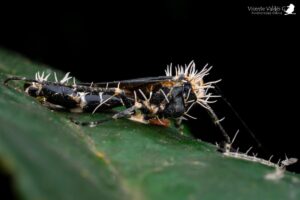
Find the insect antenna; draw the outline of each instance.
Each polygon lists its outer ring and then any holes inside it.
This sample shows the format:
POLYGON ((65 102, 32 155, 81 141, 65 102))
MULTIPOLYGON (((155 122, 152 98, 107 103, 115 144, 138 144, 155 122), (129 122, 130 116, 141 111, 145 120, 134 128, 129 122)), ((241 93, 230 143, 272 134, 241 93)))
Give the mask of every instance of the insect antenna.
POLYGON ((230 109, 238 120, 239 120, 242 125, 254 140, 259 148, 262 148, 262 146, 261 142, 257 139, 255 135, 248 126, 239 114, 234 108, 231 104, 226 98, 221 91, 221 89, 216 85, 215 84, 215 88, 213 88, 221 97, 221 98, 230 109))

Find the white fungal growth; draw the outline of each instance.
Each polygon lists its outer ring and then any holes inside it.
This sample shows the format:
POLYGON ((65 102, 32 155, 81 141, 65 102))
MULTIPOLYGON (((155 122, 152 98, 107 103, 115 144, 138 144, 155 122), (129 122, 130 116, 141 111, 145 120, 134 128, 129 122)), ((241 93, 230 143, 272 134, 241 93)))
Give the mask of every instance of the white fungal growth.
POLYGON ((193 102, 188 108, 185 112, 184 115, 188 117, 193 119, 197 119, 197 118, 192 116, 189 114, 188 113, 195 104, 197 102, 193 102))
POLYGON ((74 76, 73 78, 73 87, 76 87, 77 86, 76 81, 74 76))
POLYGON ((70 72, 67 72, 63 78, 60 82, 60 84, 65 84, 66 83, 71 79, 73 78, 71 77, 69 77, 70 72))
POLYGON ((284 176, 285 169, 281 169, 280 167, 276 167, 274 172, 267 173, 264 177, 265 179, 273 181, 277 181, 283 178, 284 176))
POLYGON ((41 75, 39 71, 35 74, 35 80, 39 82, 42 82, 47 81, 51 74, 52 73, 48 73, 46 76, 44 72, 43 71, 41 75))
POLYGON ((254 162, 255 162, 265 165, 273 167, 277 167, 279 165, 270 161, 272 160, 267 160, 260 158, 257 157, 257 154, 253 154, 252 156, 245 153, 241 153, 237 151, 238 152, 235 152, 227 151, 222 154, 229 157, 231 157, 235 158, 249 161, 254 162))
MULTIPOLYGON (((205 65, 201 71, 196 70, 195 64, 193 60, 187 65, 183 66, 179 66, 175 67, 175 74, 173 74, 172 69, 172 64, 168 66, 166 70, 165 69, 166 76, 172 76, 174 81, 187 81, 191 84, 193 92, 194 92, 197 98, 196 104, 197 103, 208 110, 208 104, 213 103, 217 102, 216 101, 212 101, 211 98, 216 98, 221 96, 209 94, 208 90, 215 87, 213 85, 221 81, 221 80, 214 81, 208 82, 204 82, 203 78, 209 74, 209 72, 212 68, 212 66, 208 68, 208 64, 205 65)), ((188 98, 185 99, 188 100, 188 98)))
POLYGON ((165 99, 167 102, 168 104, 169 102, 169 100, 167 96, 163 90, 161 88, 160 91, 163 95, 165 99))
MULTIPOLYGON (((151 90, 149 93, 149 97, 147 98, 144 92, 140 89, 138 89, 139 93, 141 94, 144 99, 144 100, 140 102, 138 101, 137 100, 136 92, 134 90, 135 102, 135 107, 137 108, 141 108, 143 106, 147 107, 147 109, 148 109, 150 113, 155 114, 158 112, 159 108, 157 105, 151 104, 151 101, 150 103, 153 93, 151 90)), ((164 97, 167 98, 167 96, 164 97)))
MULTIPOLYGON (((104 100, 102 99, 101 98, 98 106, 97 104, 97 107, 93 110, 92 114, 94 114, 97 110, 98 109, 104 104, 116 96, 117 95, 113 95, 108 98, 104 100)), ((101 96, 102 98, 102 93, 101 96)))
POLYGON ((100 104, 103 102, 103 92, 99 92, 100 104))
POLYGON ((57 76, 55 71, 54 73, 54 77, 56 84, 58 81, 57 76))
MULTIPOLYGON (((54 73, 54 79, 56 83, 64 84, 68 82, 69 80, 73 78, 73 85, 76 86, 76 83, 75 78, 69 76, 70 72, 66 73, 64 77, 63 77, 59 82, 56 74, 54 71, 53 75, 54 73)), ((44 72, 42 72, 41 76, 39 72, 38 71, 35 75, 35 79, 40 82, 47 81, 51 73, 50 73, 44 77, 44 72)))
POLYGON ((295 158, 288 158, 286 155, 286 159, 282 161, 281 161, 280 165, 278 164, 275 169, 275 171, 271 172, 266 174, 264 178, 271 181, 277 181, 283 178, 284 177, 284 173, 286 170, 286 166, 288 166, 297 162, 299 160, 295 158))
MULTIPOLYGON (((146 102, 148 100, 146 96, 141 89, 138 89, 138 90, 143 97, 146 102)), ((150 98, 151 98, 151 97, 150 96, 150 98)))
POLYGON ((80 101, 80 107, 83 108, 85 107, 87 103, 86 100, 85 96, 89 93, 85 92, 78 92, 77 95, 79 97, 80 101))
MULTIPOLYGON (((238 134, 239 131, 237 131, 231 143, 226 145, 223 155, 234 158, 255 162, 272 167, 275 167, 276 169, 277 170, 273 173, 268 174, 264 177, 267 179, 270 179, 275 180, 273 179, 279 178, 279 179, 283 177, 283 174, 285 170, 286 166, 296 163, 299 160, 296 158, 289 158, 286 156, 285 160, 284 160, 280 162, 280 160, 276 163, 271 162, 273 155, 268 159, 270 160, 266 160, 262 158, 258 158, 257 155, 258 154, 249 155, 249 153, 252 148, 251 146, 249 149, 245 152, 247 153, 242 153, 237 150, 238 151, 234 151, 230 150, 232 149, 231 147, 238 134)), ((217 146, 218 147, 219 147, 218 143, 217 146)))

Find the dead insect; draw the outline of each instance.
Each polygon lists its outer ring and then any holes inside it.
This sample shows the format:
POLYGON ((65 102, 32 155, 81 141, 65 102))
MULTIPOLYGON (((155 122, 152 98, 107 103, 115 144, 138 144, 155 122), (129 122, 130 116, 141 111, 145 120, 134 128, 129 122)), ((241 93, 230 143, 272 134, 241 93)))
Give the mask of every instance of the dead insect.
POLYGON ((81 92, 76 92, 76 85, 75 78, 73 78, 73 85, 68 85, 67 82, 73 77, 69 77, 69 73, 66 74, 64 78, 60 81, 58 81, 55 73, 54 72, 55 82, 48 81, 50 74, 45 76, 44 73, 41 74, 37 72, 34 79, 28 79, 24 77, 13 77, 6 79, 4 83, 7 84, 8 81, 13 80, 24 80, 24 91, 29 95, 36 98, 44 105, 52 109, 57 110, 66 110, 72 112, 92 112, 99 104, 99 102, 106 102, 98 111, 102 111, 111 107, 112 106, 118 106, 122 105, 120 99, 116 98, 112 98, 110 95, 103 93, 98 94, 81 92), (109 102, 106 101, 109 99, 109 102))
MULTIPOLYGON (((68 72, 61 81, 58 81, 55 72, 54 74, 55 82, 47 81, 51 74, 45 75, 36 72, 35 79, 28 79, 24 77, 12 77, 5 80, 5 84, 12 80, 25 80, 24 89, 27 94, 36 98, 45 105, 53 109, 64 109, 73 112, 100 112, 107 109, 111 109, 123 105, 126 109, 113 115, 113 119, 125 118, 142 123, 166 126, 169 126, 170 119, 174 119, 178 128, 180 127, 181 121, 187 118, 195 118, 188 114, 192 107, 198 104, 207 111, 221 131, 227 144, 230 144, 230 139, 228 135, 221 124, 219 119, 211 107, 210 104, 215 102, 214 98, 221 97, 209 92, 219 80, 208 82, 204 82, 204 77, 208 75, 211 68, 207 65, 200 71, 196 71, 195 64, 193 61, 184 67, 180 66, 175 67, 173 72, 172 64, 165 69, 166 76, 140 78, 128 80, 98 83, 84 83, 76 84, 74 77, 72 85, 67 82, 72 79, 68 72)), ((97 124, 102 122, 92 122, 91 125, 97 124)))

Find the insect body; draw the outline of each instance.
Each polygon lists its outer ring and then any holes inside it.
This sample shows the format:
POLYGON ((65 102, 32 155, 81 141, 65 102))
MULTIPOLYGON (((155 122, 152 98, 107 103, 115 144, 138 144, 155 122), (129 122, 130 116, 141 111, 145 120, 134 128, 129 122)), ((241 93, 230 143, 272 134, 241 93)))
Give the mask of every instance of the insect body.
POLYGON ((94 92, 89 93, 83 92, 78 92, 74 89, 74 85, 68 85, 64 83, 69 79, 68 73, 62 81, 50 82, 47 81, 48 76, 40 75, 38 72, 36 75, 37 78, 33 81, 28 80, 24 85, 24 91, 29 95, 35 97, 42 103, 53 109, 63 109, 68 110, 72 112, 92 112, 99 104, 99 102, 103 102, 109 99, 109 101, 102 105, 98 111, 102 111, 109 108, 113 106, 118 106, 122 105, 120 99, 116 97, 111 97, 111 95, 106 94, 103 92, 95 94, 94 92))
POLYGON ((182 120, 187 118, 195 118, 188 114, 191 108, 197 104, 205 108, 218 126, 225 137, 226 143, 230 143, 229 137, 220 123, 220 121, 212 109, 209 104, 216 101, 210 100, 219 96, 208 92, 218 81, 206 82, 202 79, 208 75, 211 68, 207 68, 207 64, 199 73, 195 67, 194 61, 184 67, 180 66, 175 67, 175 73, 171 73, 173 69, 171 65, 167 67, 165 76, 143 78, 119 81, 100 83, 88 83, 76 84, 75 78, 72 85, 67 82, 73 77, 69 77, 69 73, 59 82, 54 73, 55 82, 48 81, 50 74, 46 75, 37 73, 34 80, 29 79, 22 77, 12 77, 7 79, 5 83, 11 80, 25 80, 24 89, 27 94, 36 98, 46 105, 54 109, 65 109, 74 112, 100 112, 107 109, 111 109, 123 105, 126 109, 113 115, 114 119, 123 118, 127 118, 131 120, 147 124, 152 124, 165 126, 169 126, 169 119, 175 119, 177 125, 179 126, 182 120))

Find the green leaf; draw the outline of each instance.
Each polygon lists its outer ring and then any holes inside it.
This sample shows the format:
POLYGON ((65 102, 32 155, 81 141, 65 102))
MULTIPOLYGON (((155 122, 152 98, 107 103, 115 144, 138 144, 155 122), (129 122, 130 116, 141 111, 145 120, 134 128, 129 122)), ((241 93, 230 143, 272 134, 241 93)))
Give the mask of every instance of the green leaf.
MULTIPOLYGON (((1 127, 0 140, 0 168, 12 176, 16 194, 23 199, 166 199, 292 199, 300 199, 300 175, 285 172, 284 178, 276 180, 269 180, 265 178, 266 174, 275 172, 275 169, 258 163, 226 157, 216 151, 215 146, 179 134, 175 128, 165 128, 140 124, 124 119, 110 121, 94 128, 76 126, 68 120, 70 113, 54 112, 40 105, 35 99, 24 94, 22 90, 22 82, 10 82, 10 87, 0 86, 0 123, 1 127)), ((36 64, 19 55, 0 49, 0 82, 12 75, 24 76, 32 78, 36 71, 53 72, 50 67, 36 64)), ((81 114, 74 116, 81 121, 107 118, 111 114, 81 114)), ((62 77, 62 73, 57 74, 62 77)))

